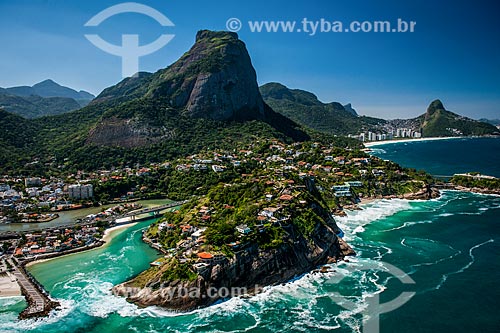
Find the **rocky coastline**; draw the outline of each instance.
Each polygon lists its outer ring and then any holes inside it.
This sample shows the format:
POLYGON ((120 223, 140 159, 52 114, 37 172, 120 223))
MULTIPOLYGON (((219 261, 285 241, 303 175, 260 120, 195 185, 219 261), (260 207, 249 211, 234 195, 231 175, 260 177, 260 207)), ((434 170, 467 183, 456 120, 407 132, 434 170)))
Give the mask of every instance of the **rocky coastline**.
MULTIPOLYGON (((222 255, 210 258, 197 267, 195 277, 191 279, 165 279, 160 271, 144 276, 140 276, 116 286, 112 289, 113 294, 126 297, 128 301, 141 307, 152 306, 157 306, 176 311, 189 311, 214 304, 215 302, 236 296, 252 295, 261 291, 263 287, 286 283, 295 278, 316 269, 325 264, 330 264, 343 260, 347 256, 353 256, 356 252, 340 237, 343 233, 328 210, 318 203, 310 202, 316 214, 321 217, 321 221, 315 224, 311 234, 306 235, 293 224, 282 226, 286 235, 282 244, 275 248, 262 248, 255 243, 245 245, 238 249, 232 256, 222 255), (239 289, 240 294, 229 293, 223 293, 219 291, 231 291, 239 289), (147 281, 143 286, 139 281, 147 281)), ((311 191, 315 190, 314 183, 310 181, 305 181, 311 191)), ((144 239, 150 246, 155 244, 144 239)))

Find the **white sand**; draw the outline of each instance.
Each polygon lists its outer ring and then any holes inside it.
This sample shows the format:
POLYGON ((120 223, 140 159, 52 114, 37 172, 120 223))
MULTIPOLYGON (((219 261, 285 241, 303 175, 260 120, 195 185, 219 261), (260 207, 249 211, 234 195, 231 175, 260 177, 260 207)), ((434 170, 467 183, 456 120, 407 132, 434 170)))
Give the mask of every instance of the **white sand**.
POLYGON ((7 272, 7 274, 2 274, 0 277, 0 297, 6 297, 21 296, 21 291, 19 286, 14 276, 7 272))
POLYGON ((460 139, 465 137, 429 137, 427 138, 406 139, 396 140, 388 140, 369 142, 363 144, 367 147, 370 147, 388 144, 400 143, 411 142, 435 141, 440 140, 460 139))
POLYGON ((109 243, 109 242, 113 237, 114 232, 120 230, 128 228, 133 226, 137 224, 137 222, 132 223, 126 224, 125 224, 113 227, 105 230, 103 236, 101 240, 107 243, 109 243))

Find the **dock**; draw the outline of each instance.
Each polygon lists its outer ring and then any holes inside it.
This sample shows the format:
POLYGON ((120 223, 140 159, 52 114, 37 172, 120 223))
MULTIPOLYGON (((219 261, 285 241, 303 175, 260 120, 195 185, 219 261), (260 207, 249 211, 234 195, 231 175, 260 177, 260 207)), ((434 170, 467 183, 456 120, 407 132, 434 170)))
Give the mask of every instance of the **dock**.
POLYGON ((12 273, 16 279, 21 289, 22 293, 25 297, 28 304, 28 307, 19 314, 19 319, 24 319, 47 316, 50 311, 60 306, 60 304, 50 299, 47 292, 44 289, 24 268, 11 259, 6 260, 11 265, 12 273))

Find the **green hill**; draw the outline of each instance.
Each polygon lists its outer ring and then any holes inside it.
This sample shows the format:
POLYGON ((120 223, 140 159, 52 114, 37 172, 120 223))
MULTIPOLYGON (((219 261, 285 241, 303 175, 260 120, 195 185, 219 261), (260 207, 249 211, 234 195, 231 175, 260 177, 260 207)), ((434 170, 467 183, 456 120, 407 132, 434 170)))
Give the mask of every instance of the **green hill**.
POLYGON ((359 117, 349 104, 345 106, 337 102, 323 103, 313 94, 309 92, 297 89, 290 89, 283 85, 278 83, 269 83, 259 87, 265 102, 274 110, 291 119, 298 123, 318 131, 329 134, 342 135, 350 134, 372 129, 384 124, 385 120, 369 117, 359 117))
POLYGON ((72 98, 56 97, 52 97, 46 98, 35 95, 31 95, 23 97, 14 95, 7 94, 0 92, 0 107, 3 107, 7 111, 21 116, 27 118, 36 118, 48 115, 54 115, 68 112, 81 108, 80 104, 72 98))
POLYGON ((25 164, 31 162, 30 153, 30 149, 36 149, 37 143, 35 140, 36 132, 36 127, 32 122, 17 115, 11 114, 0 107, 0 162, 1 170, 8 170, 14 168, 20 169, 24 168, 25 164))
POLYGON ((498 129, 493 125, 468 118, 446 110, 441 101, 439 100, 434 100, 429 106, 425 114, 417 118, 420 123, 421 132, 424 137, 454 136, 485 135, 499 133, 498 129))

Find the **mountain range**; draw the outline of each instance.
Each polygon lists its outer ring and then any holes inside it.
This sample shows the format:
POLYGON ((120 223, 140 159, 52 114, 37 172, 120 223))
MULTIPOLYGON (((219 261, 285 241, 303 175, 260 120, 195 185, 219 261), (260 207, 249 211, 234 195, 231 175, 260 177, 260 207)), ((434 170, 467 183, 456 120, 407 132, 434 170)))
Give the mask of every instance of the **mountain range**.
POLYGON ((313 93, 297 89, 290 89, 279 83, 269 83, 259 87, 265 102, 274 110, 295 121, 308 127, 321 132, 338 135, 345 135, 374 129, 386 123, 386 120, 363 116, 359 116, 350 104, 344 105, 336 102, 326 103, 321 102, 313 93))
MULTIPOLYGON (((0 109, 0 145, 0 172, 16 171, 21 174, 32 174, 48 168, 54 171, 103 168, 161 161, 179 156, 184 156, 215 147, 233 149, 239 143, 257 142, 261 138, 276 138, 289 142, 316 139, 326 140, 339 146, 361 147, 361 142, 338 135, 385 128, 390 122, 382 119, 359 116, 350 104, 323 103, 313 94, 302 90, 290 89, 278 83, 270 83, 258 88, 255 71, 245 45, 235 33, 202 30, 197 33, 194 45, 175 63, 154 73, 140 73, 104 90, 85 107, 63 114, 27 119, 9 113, 9 108, 0 109)), ((463 134, 490 134, 492 126, 467 119, 446 111, 441 103, 433 102, 426 114, 408 122, 420 127, 425 135, 449 135, 438 131, 445 126, 460 127, 463 134)), ((18 87, 6 94, 4 89, 0 94, 12 97, 12 91, 25 96, 17 96, 27 101, 36 97, 25 95, 33 89, 44 96, 38 98, 71 98, 88 95, 58 85, 51 81, 45 81, 32 87, 18 87), (66 96, 49 97, 55 94, 66 96)))
POLYGON ((49 79, 36 84, 32 86, 21 86, 6 88, 0 88, 0 106, 8 111, 22 116, 26 118, 35 118, 50 115, 55 115, 69 112, 80 108, 88 104, 95 96, 85 91, 79 91, 66 87, 60 85, 49 79))
POLYGON ((336 102, 326 103, 320 102, 315 95, 309 92, 297 89, 290 89, 280 83, 269 83, 260 87, 264 101, 276 111, 303 125, 318 131, 330 134, 339 135, 357 134, 369 131, 382 133, 396 130, 398 128, 405 128, 422 133, 422 137, 473 135, 485 135, 499 133, 497 128, 488 123, 471 119, 446 110, 441 101, 437 100, 431 102, 426 112, 416 118, 387 120, 363 116, 359 116, 350 104, 344 105, 336 102))

